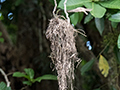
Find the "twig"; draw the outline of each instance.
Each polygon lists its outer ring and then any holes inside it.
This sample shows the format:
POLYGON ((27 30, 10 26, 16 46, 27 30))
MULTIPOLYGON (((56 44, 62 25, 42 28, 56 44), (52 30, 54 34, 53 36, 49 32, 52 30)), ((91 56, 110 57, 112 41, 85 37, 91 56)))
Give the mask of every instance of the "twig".
POLYGON ((86 34, 79 31, 75 30, 74 31, 84 36, 85 37, 87 37, 87 35, 84 35, 86 34))
POLYGON ((10 83, 7 76, 4 71, 0 68, 0 71, 4 77, 7 84, 7 87, 11 86, 10 85, 10 83))
POLYGON ((86 12, 89 12, 93 9, 87 9, 82 7, 78 7, 78 8, 70 10, 67 11, 70 12, 83 12, 87 15, 89 14, 86 12))
POLYGON ((55 5, 53 11, 54 18, 56 16, 55 13, 57 6, 57 4, 56 0, 54 0, 55 5))
POLYGON ((68 21, 68 23, 70 23, 70 19, 67 12, 66 7, 67 0, 65 0, 64 3, 64 11, 66 15, 66 17, 68 21))

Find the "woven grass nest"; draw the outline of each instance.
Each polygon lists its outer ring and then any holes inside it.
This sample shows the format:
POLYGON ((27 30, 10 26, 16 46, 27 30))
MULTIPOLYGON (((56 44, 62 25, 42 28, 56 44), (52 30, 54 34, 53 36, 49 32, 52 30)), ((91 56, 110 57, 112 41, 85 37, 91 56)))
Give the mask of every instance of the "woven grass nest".
POLYGON ((72 25, 71 25, 66 21, 68 20, 64 20, 60 18, 56 17, 57 18, 52 18, 50 21, 49 25, 47 29, 46 34, 47 39, 49 39, 51 43, 51 48, 52 52, 51 52, 50 56, 53 62, 54 65, 55 63, 55 67, 57 71, 58 76, 56 77, 58 78, 59 90, 73 90, 74 71, 74 66, 75 62, 76 62, 80 59, 77 56, 77 51, 75 45, 75 32, 74 32, 75 30, 72 25))

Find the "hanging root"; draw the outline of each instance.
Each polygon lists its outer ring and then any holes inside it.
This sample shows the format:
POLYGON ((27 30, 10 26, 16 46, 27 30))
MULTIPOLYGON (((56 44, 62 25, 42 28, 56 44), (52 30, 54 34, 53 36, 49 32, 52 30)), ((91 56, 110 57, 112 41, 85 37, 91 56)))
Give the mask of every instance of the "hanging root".
POLYGON ((71 25, 65 20, 58 18, 54 18, 52 19, 51 19, 48 27, 46 32, 46 36, 51 42, 51 49, 52 51, 50 56, 52 60, 55 65, 56 71, 57 69, 58 76, 59 90, 73 90, 73 86, 74 72, 74 63, 77 62, 78 58, 77 57, 77 51, 75 46, 75 42, 74 31, 75 31, 72 25, 71 25))

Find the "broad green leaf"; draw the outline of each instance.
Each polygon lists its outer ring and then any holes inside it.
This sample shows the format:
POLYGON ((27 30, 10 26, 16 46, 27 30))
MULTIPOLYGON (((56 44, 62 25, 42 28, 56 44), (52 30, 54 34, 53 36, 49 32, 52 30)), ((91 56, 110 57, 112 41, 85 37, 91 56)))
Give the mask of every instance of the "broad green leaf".
POLYGON ((104 18, 95 18, 95 24, 101 36, 102 36, 102 33, 104 29, 104 18))
POLYGON ((4 20, 4 18, 1 12, 0 13, 0 20, 4 20))
POLYGON ((119 34, 117 42, 118 49, 120 49, 120 34, 119 34))
POLYGON ((84 21, 84 25, 85 24, 89 22, 93 19, 93 17, 90 13, 85 17, 84 21))
POLYGON ((6 87, 6 89, 4 90, 11 90, 11 87, 6 87))
POLYGON ((3 82, 1 82, 0 85, 0 90, 5 90, 6 86, 7 87, 5 83, 3 82))
POLYGON ((104 2, 100 2, 100 6, 101 5, 107 8, 114 9, 120 9, 120 0, 111 0, 104 2))
POLYGON ((90 9, 92 9, 92 11, 90 11, 91 15, 92 15, 96 18, 102 18, 104 15, 106 11, 106 9, 98 4, 97 4, 93 2, 88 2, 90 3, 84 3, 84 6, 90 9))
POLYGON ((32 84, 32 82, 28 81, 23 81, 23 84, 26 84, 31 86, 32 84))
POLYGON ((2 36, 2 32, 0 32, 0 36, 2 36))
POLYGON ((79 13, 79 18, 78 22, 80 23, 82 21, 84 14, 85 13, 79 13))
POLYGON ((111 16, 109 19, 111 21, 116 22, 120 22, 120 12, 117 13, 112 15, 111 16))
POLYGON ((118 22, 111 22, 111 24, 113 28, 117 28, 118 24, 118 22))
MULTIPOLYGON (((74 9, 81 6, 85 3, 88 2, 92 2, 92 0, 67 0, 66 6, 68 11, 69 10, 74 9)), ((64 9, 64 1, 66 0, 61 0, 58 6, 59 8, 64 9)))
POLYGON ((23 73, 19 72, 15 72, 14 74, 13 72, 13 77, 25 77, 27 76, 23 73))
POLYGON ((2 38, 0 38, 0 42, 3 43, 4 41, 4 39, 2 38))
POLYGON ((95 59, 93 59, 91 60, 84 65, 81 69, 81 75, 84 75, 84 73, 89 70, 90 70, 94 63, 95 59))
POLYGON ((30 78, 31 81, 34 77, 34 70, 30 68, 26 69, 28 68, 24 69, 24 70, 26 73, 30 78))
POLYGON ((77 13, 79 12, 75 13, 70 16, 70 21, 71 19, 72 24, 76 25, 78 23, 79 19, 79 13, 77 13))
POLYGON ((107 76, 109 72, 109 65, 106 59, 101 55, 100 54, 99 63, 99 68, 102 74, 103 75, 105 76, 103 77, 107 77, 107 76))
POLYGON ((34 80, 34 83, 36 81, 41 82, 41 80, 57 80, 57 76, 53 75, 44 75, 40 77, 39 77, 34 80))
POLYGON ((114 48, 114 55, 115 53, 117 63, 120 64, 120 51, 116 45, 114 48))

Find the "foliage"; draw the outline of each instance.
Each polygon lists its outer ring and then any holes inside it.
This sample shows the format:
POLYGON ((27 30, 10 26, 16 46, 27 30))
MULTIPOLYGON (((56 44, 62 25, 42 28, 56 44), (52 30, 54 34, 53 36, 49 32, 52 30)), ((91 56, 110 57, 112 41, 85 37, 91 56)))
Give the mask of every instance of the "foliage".
POLYGON ((41 80, 57 80, 57 77, 53 75, 45 75, 38 77, 35 79, 34 78, 34 70, 30 68, 26 68, 24 69, 25 73, 17 72, 16 71, 13 75, 13 77, 23 77, 27 79, 29 81, 23 81, 23 84, 26 84, 31 86, 33 83, 37 82, 41 82, 41 80))
POLYGON ((106 59, 101 55, 100 54, 99 63, 99 68, 101 72, 104 76, 105 77, 107 77, 109 72, 109 65, 106 59))
POLYGON ((7 86, 4 82, 0 82, 0 90, 11 90, 11 87, 7 87, 7 86))
MULTIPOLYGON (((109 11, 111 12, 107 11, 107 8, 114 9, 118 9, 120 8, 119 3, 120 1, 118 0, 68 0, 67 5, 66 3, 67 10, 74 9, 78 7, 85 6, 87 8, 91 9, 93 10, 89 13, 92 13, 87 16, 86 17, 84 21, 85 24, 91 21, 93 18, 94 16, 95 20, 96 26, 101 36, 102 34, 102 33, 104 29, 104 20, 103 18, 105 15, 110 21, 115 22, 120 22, 120 16, 119 12, 118 12, 114 14, 110 11, 114 11, 113 10, 109 11), (106 16, 108 14, 109 12, 109 16, 106 16)), ((76 25, 79 20, 78 21, 78 17, 80 17, 81 16, 77 13, 74 14, 70 16, 72 18, 70 18, 72 23, 75 25, 76 25), (74 17, 76 18, 73 18, 74 17)), ((64 0, 62 0, 59 2, 59 6, 58 7, 62 9, 64 8, 64 0)), ((82 16, 81 18, 83 18, 82 16)), ((113 26, 114 28, 114 25, 113 26)))
POLYGON ((120 50, 120 34, 119 34, 117 42, 118 47, 120 50))
POLYGON ((84 65, 81 69, 81 75, 84 75, 84 73, 89 70, 90 70, 94 63, 95 59, 93 59, 91 60, 84 65))

